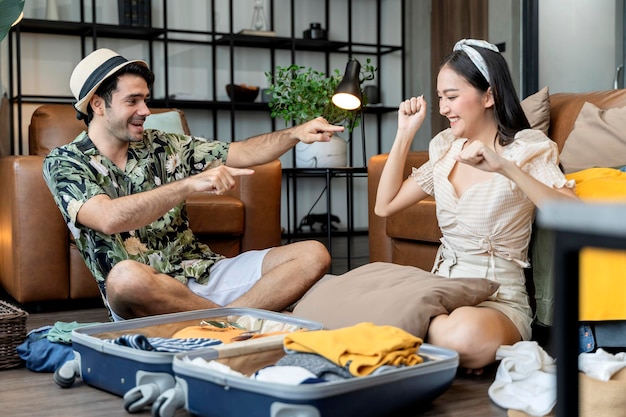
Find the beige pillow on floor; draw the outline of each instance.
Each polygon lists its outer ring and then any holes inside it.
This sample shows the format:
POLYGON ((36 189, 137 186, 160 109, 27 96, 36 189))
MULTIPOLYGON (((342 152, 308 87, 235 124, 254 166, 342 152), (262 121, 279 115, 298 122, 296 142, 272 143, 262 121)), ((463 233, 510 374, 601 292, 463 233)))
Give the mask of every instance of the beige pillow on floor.
POLYGON ((547 86, 536 93, 525 98, 521 103, 522 108, 530 124, 532 129, 541 130, 547 137, 550 124, 550 111, 549 90, 547 86))
POLYGON ((626 107, 605 109, 601 109, 591 103, 585 102, 578 115, 573 129, 564 145, 560 155, 560 161, 566 174, 594 167, 620 167, 626 165, 626 107))
POLYGON ((418 337, 425 338, 431 318, 465 305, 475 305, 485 300, 497 290, 500 284, 486 279, 472 278, 445 278, 417 268, 389 263, 377 262, 358 267, 342 275, 326 277, 310 290, 295 307, 292 314, 322 323, 329 329, 351 326, 363 322, 371 322, 378 325, 391 325, 401 328, 418 337))

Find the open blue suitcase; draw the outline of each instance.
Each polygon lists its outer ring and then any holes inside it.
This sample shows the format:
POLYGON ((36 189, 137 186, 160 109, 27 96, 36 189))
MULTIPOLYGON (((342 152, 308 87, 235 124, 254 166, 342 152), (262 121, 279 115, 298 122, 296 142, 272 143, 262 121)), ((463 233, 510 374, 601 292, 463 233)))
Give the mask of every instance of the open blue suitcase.
POLYGON ((257 340, 257 345, 235 350, 228 346, 175 355, 173 366, 176 382, 174 387, 164 392, 152 405, 152 416, 171 417, 179 409, 183 407, 195 416, 208 417, 322 417, 354 416, 363 417, 389 417, 407 407, 430 402, 449 388, 455 376, 459 361, 458 354, 454 351, 427 344, 421 346, 418 353, 426 360, 422 364, 391 370, 380 374, 312 384, 290 385, 273 382, 262 382, 248 377, 226 373, 197 364, 194 359, 201 358, 207 361, 216 360, 245 375, 249 375, 266 366, 274 364, 285 354, 282 343, 274 345, 257 340))
MULTIPOLYGON (((124 406, 128 412, 136 412, 151 404, 165 391, 175 386, 175 382, 172 363, 176 353, 140 350, 106 341, 124 335, 141 334, 152 337, 169 337, 177 331, 186 327, 197 325, 202 321, 223 322, 236 322, 240 319, 245 321, 252 331, 257 330, 262 326, 283 327, 289 331, 301 329, 311 330, 322 329, 321 324, 286 314, 247 308, 218 308, 162 315, 124 321, 98 324, 73 330, 72 341, 75 359, 67 362, 57 370, 54 376, 55 382, 66 389, 72 385, 76 377, 80 377, 86 384, 112 393, 124 398, 124 406)), ((242 346, 263 338, 259 338, 225 344, 242 346)), ((277 338, 274 336, 267 336, 269 340, 277 338)))

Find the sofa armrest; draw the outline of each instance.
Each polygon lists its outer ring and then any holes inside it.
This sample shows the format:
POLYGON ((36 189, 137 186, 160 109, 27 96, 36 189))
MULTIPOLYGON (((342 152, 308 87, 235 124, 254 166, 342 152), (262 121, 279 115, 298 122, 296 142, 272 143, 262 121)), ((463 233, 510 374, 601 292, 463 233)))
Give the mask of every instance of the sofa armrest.
MULTIPOLYGON (((369 162, 368 167, 368 210, 370 263, 380 261, 387 262, 391 262, 393 258, 392 253, 392 241, 387 232, 387 227, 388 219, 382 218, 378 216, 374 213, 374 207, 376 198, 376 194, 383 168, 388 158, 388 154, 380 154, 372 157, 369 162)), ((428 160, 428 151, 410 151, 407 157, 403 175, 405 177, 409 175, 412 167, 419 167, 428 160)), ((395 217, 402 216, 402 213, 398 213, 395 217)), ((433 224, 437 226, 436 217, 433 224)))
POLYGON ((234 192, 238 192, 239 199, 244 203, 245 231, 242 241, 242 250, 262 249, 281 245, 281 226, 280 222, 281 204, 282 168, 280 160, 275 160, 268 163, 251 167, 256 172, 252 175, 238 177, 239 182, 234 192))

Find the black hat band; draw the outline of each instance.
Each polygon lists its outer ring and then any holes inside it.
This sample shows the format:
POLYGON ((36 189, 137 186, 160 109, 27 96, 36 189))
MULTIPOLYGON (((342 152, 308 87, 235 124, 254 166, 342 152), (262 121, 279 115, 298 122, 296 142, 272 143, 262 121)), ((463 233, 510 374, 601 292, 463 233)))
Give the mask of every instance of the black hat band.
POLYGON ((91 74, 87 79, 83 85, 81 89, 80 94, 78 99, 81 100, 86 96, 88 92, 92 90, 112 69, 128 61, 128 60, 123 57, 118 55, 110 58, 102 64, 95 70, 91 74))

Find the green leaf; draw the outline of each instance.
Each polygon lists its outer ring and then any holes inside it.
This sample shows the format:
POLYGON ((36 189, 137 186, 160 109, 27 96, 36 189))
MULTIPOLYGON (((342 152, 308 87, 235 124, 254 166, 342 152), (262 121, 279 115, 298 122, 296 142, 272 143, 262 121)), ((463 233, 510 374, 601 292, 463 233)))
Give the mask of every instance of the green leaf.
POLYGON ((10 30, 12 25, 16 20, 19 16, 22 11, 24 6, 25 0, 0 0, 0 42, 4 39, 10 30))

